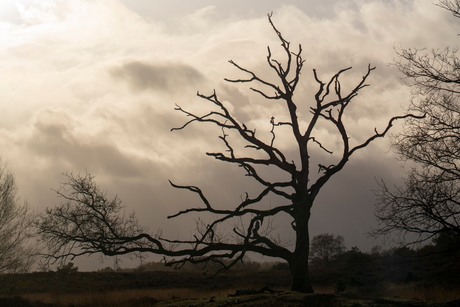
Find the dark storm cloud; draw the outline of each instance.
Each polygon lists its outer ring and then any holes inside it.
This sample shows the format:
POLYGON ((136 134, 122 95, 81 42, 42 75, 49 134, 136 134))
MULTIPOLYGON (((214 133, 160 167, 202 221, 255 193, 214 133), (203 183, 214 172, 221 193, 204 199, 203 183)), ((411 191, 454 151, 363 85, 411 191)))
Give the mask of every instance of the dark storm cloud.
POLYGON ((114 177, 133 178, 145 176, 149 172, 159 173, 152 161, 122 152, 119 146, 122 144, 117 144, 107 138, 104 142, 99 136, 95 137, 85 133, 79 132, 77 124, 69 117, 62 113, 50 111, 40 115, 34 124, 33 134, 27 144, 28 150, 34 153, 36 158, 40 157, 55 168, 59 173, 85 170, 86 169, 91 172, 95 171, 104 173, 114 177))
POLYGON ((316 203, 312 209, 311 230, 313 236, 320 233, 332 233, 344 235, 347 247, 358 246, 363 250, 369 250, 375 245, 383 243, 373 239, 367 235, 377 223, 374 214, 374 205, 377 201, 375 193, 378 180, 382 179, 388 182, 397 182, 401 173, 401 166, 397 163, 392 155, 373 145, 351 158, 350 163, 325 186, 318 196, 316 203))
POLYGON ((189 86, 194 86, 204 80, 203 75, 197 70, 191 66, 184 64, 155 64, 138 61, 133 61, 126 63, 120 67, 111 69, 110 74, 118 79, 126 81, 131 87, 137 90, 151 90, 170 91, 189 86))

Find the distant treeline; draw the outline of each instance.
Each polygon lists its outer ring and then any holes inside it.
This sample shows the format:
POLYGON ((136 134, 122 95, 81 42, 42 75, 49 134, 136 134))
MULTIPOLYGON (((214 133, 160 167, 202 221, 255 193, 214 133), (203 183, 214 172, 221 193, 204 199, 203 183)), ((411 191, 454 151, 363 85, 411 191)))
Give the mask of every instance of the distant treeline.
MULTIPOLYGON (((384 250, 377 246, 367 253, 356 247, 345 249, 329 258, 322 258, 318 256, 311 257, 310 262, 311 277, 313 284, 328 286, 335 285, 339 287, 354 286, 375 285, 384 282, 399 283, 410 282, 435 283, 439 285, 460 285, 460 239, 453 233, 443 233, 433 240, 432 244, 416 248, 401 247, 384 250)), ((246 257, 243 261, 232 267, 231 271, 257 272, 262 271, 289 271, 289 265, 284 262, 260 262, 254 261, 246 257)), ((109 267, 99 270, 104 272, 111 271, 119 271, 124 272, 135 271, 139 272, 160 271, 175 271, 175 268, 166 266, 161 262, 149 262, 132 269, 114 269, 109 267)), ((202 272, 206 274, 211 274, 221 267, 217 264, 209 263, 205 266, 201 265, 185 264, 180 270, 186 272, 202 272)))

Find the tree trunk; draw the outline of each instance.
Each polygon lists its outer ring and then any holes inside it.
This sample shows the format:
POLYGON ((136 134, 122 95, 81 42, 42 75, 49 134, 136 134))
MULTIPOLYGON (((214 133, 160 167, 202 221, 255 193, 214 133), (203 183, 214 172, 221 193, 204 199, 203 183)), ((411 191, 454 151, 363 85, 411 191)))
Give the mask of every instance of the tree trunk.
POLYGON ((304 293, 313 293, 313 289, 310 282, 309 269, 308 259, 309 253, 309 235, 308 224, 310 215, 308 211, 297 218, 296 219, 296 245, 293 257, 290 263, 289 262, 291 273, 291 290, 304 293))

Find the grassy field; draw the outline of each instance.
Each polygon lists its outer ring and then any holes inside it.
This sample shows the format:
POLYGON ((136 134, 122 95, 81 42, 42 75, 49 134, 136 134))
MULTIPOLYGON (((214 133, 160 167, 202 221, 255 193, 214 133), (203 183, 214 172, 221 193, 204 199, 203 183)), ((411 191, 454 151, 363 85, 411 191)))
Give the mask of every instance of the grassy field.
POLYGON ((33 306, 50 307, 72 306, 76 307, 93 306, 108 307, 141 306, 326 306, 350 307, 369 306, 413 306, 450 307, 460 306, 460 288, 414 283, 387 283, 373 286, 352 287, 337 295, 333 286, 315 287, 316 295, 304 295, 288 291, 289 273, 284 271, 260 271, 258 272, 229 272, 210 279, 199 273, 179 272, 77 272, 70 274, 59 274, 55 272, 45 272, 15 275, 5 275, 0 277, 0 307, 14 306, 29 307, 33 306))

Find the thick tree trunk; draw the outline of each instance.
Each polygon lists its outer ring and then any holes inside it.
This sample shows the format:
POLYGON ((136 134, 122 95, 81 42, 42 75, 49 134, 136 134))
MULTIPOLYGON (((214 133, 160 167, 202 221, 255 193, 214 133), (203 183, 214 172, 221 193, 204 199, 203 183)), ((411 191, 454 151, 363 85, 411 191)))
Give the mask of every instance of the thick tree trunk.
POLYGON ((291 268, 291 290, 304 293, 313 293, 313 289, 310 282, 308 263, 308 259, 306 262, 304 259, 294 259, 291 268))
POLYGON ((309 234, 308 225, 310 214, 306 213, 303 217, 296 218, 296 245, 293 257, 290 263, 291 277, 291 290, 300 292, 305 293, 313 293, 313 289, 310 282, 309 269, 308 259, 309 253, 309 234))

